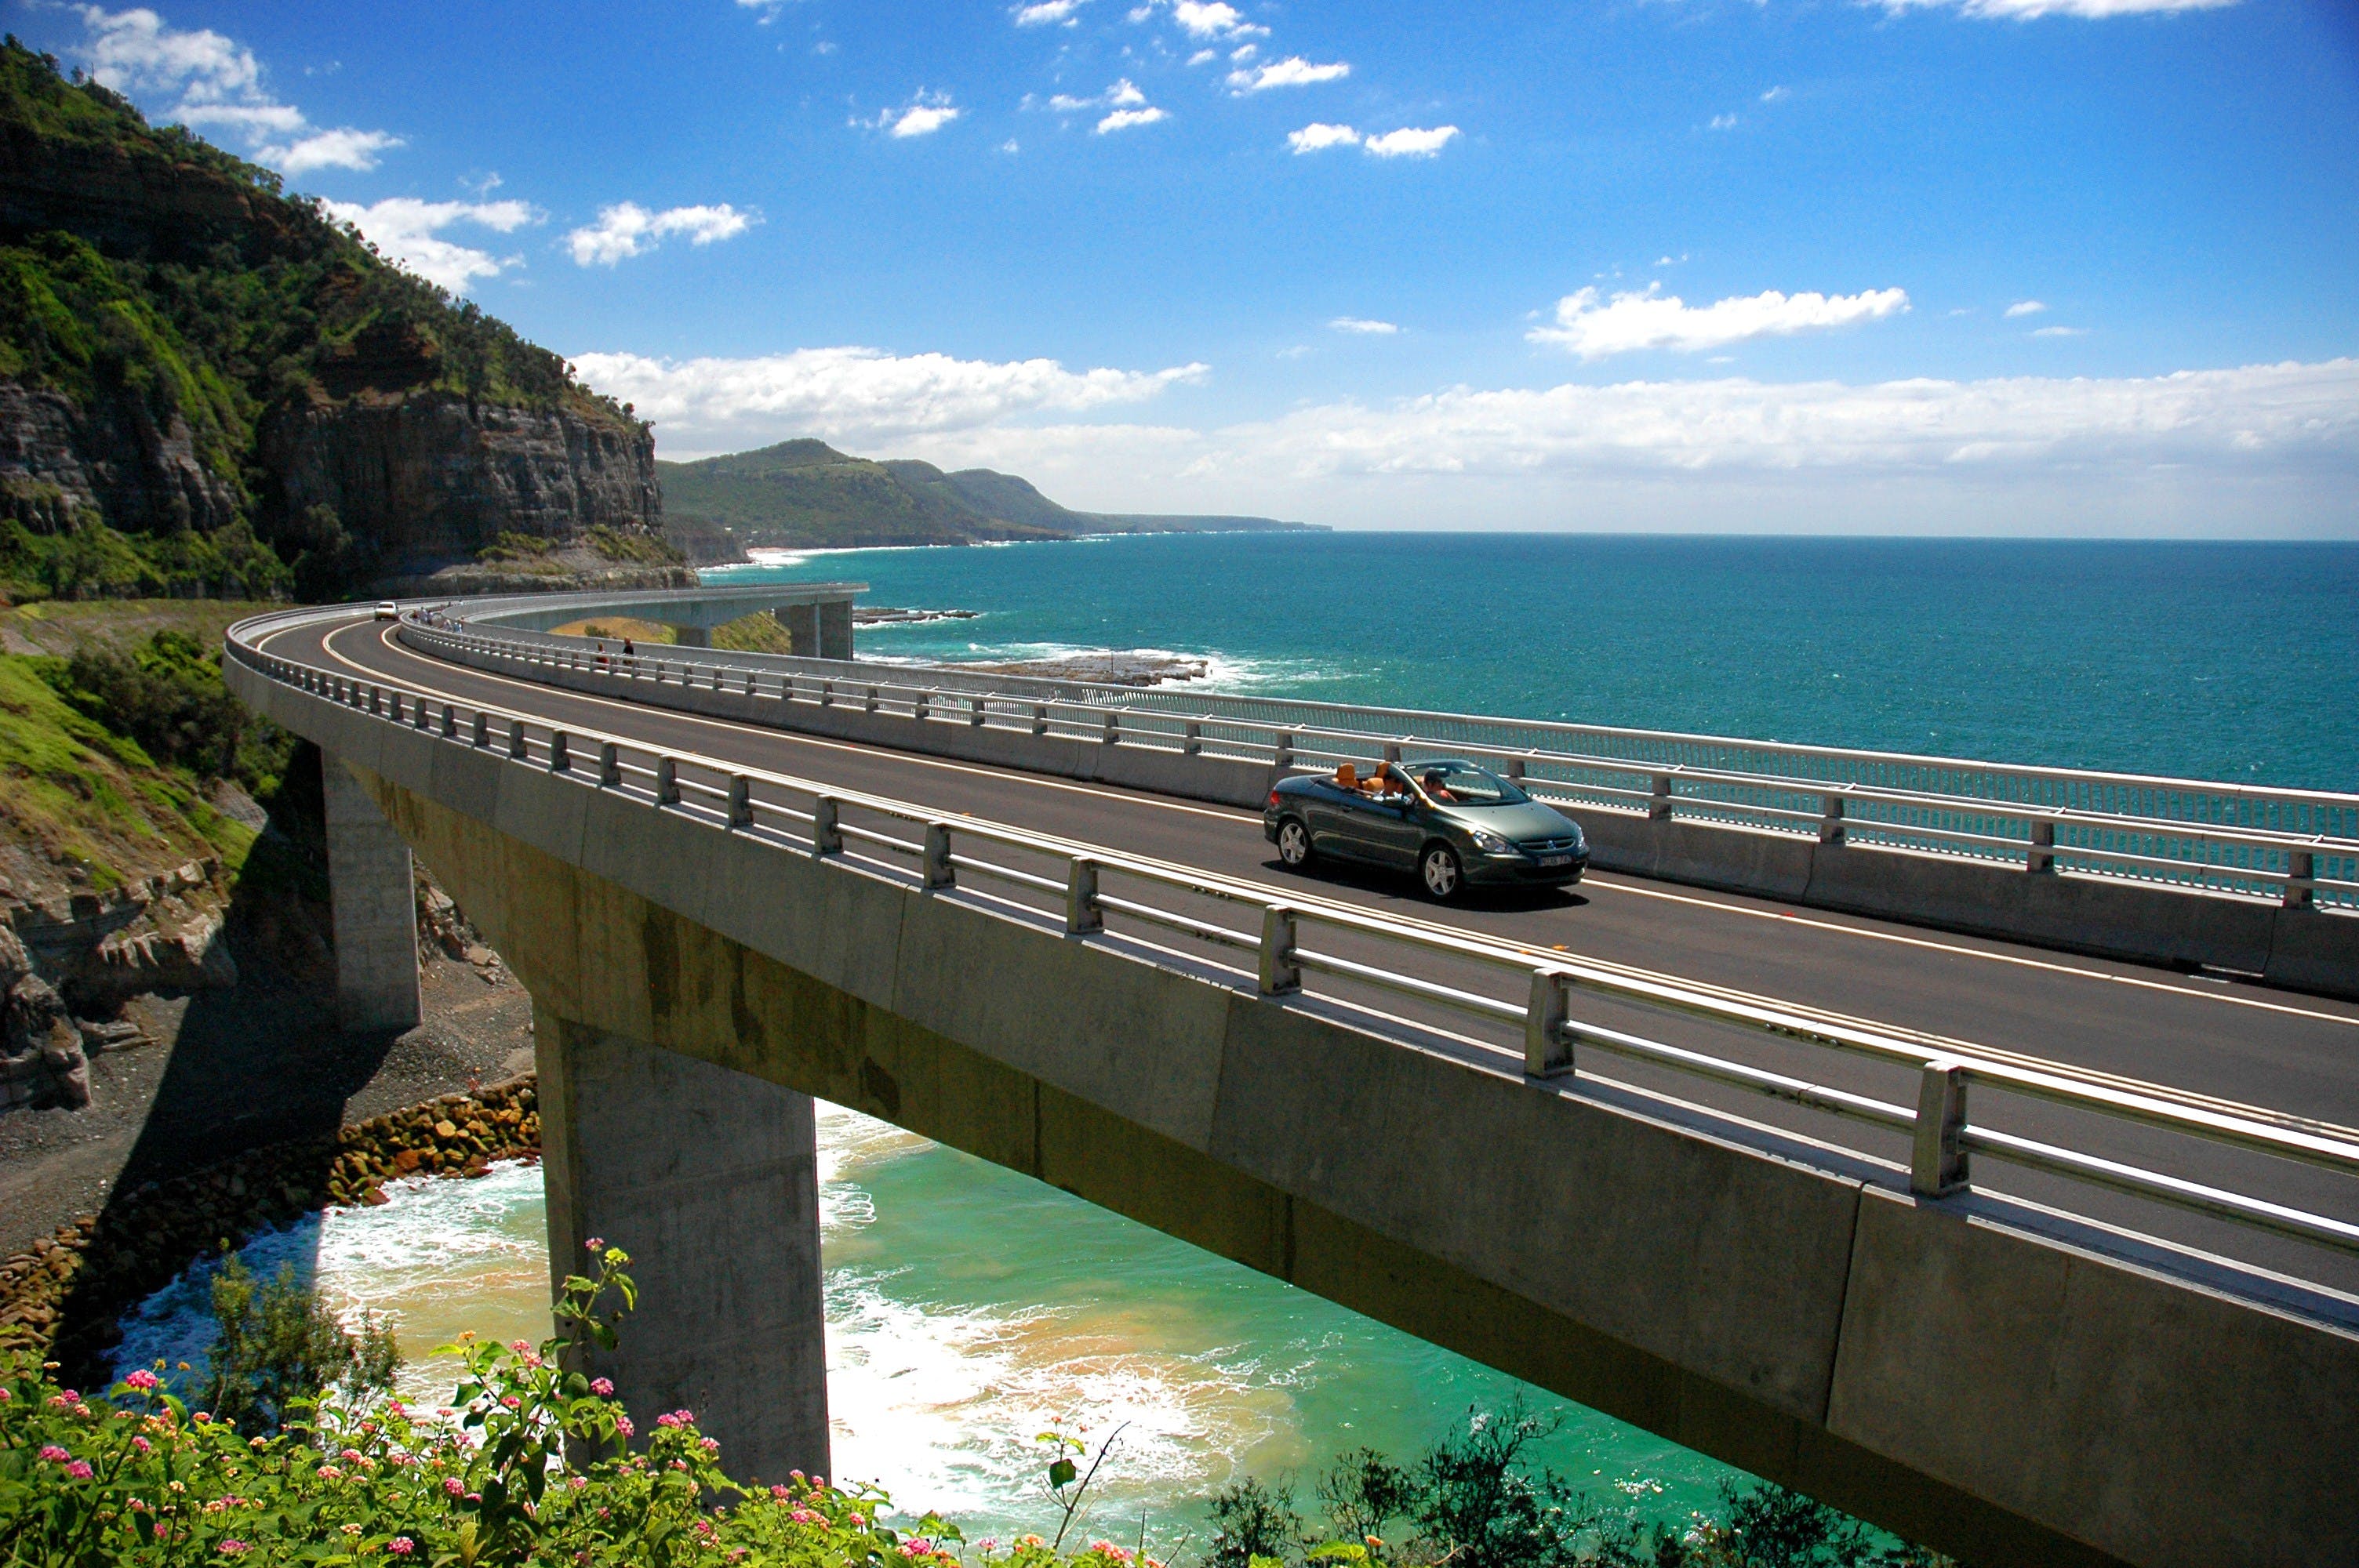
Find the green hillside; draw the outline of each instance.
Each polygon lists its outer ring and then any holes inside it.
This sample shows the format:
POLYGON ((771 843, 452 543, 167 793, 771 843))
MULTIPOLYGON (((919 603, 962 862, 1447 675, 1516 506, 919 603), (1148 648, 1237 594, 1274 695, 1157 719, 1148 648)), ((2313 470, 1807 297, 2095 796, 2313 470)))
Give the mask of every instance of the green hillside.
POLYGON ((1307 526, 1261 518, 1117 515, 1077 512, 1055 503, 1025 479, 983 468, 948 472, 922 460, 873 460, 843 454, 816 439, 797 439, 756 450, 687 462, 658 461, 668 528, 683 546, 692 534, 710 541, 712 529, 724 530, 741 546, 802 547, 951 545, 1016 539, 1051 539, 1107 533, 1293 529, 1307 526))
POLYGON ((644 429, 621 408, 579 386, 563 359, 395 265, 310 200, 285 195, 278 177, 176 127, 153 128, 126 100, 92 81, 72 80, 11 36, 0 49, 0 599, 147 593, 332 594, 352 585, 379 553, 367 527, 326 507, 288 499, 286 454, 306 433, 355 403, 432 396, 553 414, 644 440, 644 429))

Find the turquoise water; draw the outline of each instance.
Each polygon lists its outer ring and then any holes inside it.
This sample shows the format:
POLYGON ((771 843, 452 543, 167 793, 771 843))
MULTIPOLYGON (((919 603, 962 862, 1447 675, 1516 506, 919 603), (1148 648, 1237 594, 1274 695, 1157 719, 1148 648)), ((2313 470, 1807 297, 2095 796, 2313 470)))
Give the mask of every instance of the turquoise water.
POLYGON ((712 582, 842 577, 870 582, 872 603, 982 611, 980 620, 862 631, 864 654, 1002 658, 1082 649, 1156 649, 1213 656, 1215 683, 1241 689, 1951 755, 2347 790, 2359 789, 2359 545, 1877 540, 1347 534, 1120 537, 1075 543, 811 554, 786 566, 708 571, 712 582))

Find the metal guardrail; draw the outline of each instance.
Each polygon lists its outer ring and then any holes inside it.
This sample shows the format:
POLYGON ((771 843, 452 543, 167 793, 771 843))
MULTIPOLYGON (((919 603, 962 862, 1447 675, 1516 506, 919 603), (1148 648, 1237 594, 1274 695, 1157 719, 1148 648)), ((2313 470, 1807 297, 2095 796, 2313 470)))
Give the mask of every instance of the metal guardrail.
POLYGON ((981 676, 944 666, 885 666, 701 650, 599 656, 587 640, 540 633, 484 634, 410 612, 408 633, 432 643, 629 679, 680 680, 789 700, 854 701, 874 711, 1270 763, 1323 765, 1439 752, 1484 760, 1549 804, 2017 866, 2033 874, 2080 874, 2359 913, 2359 796, 1725 740, 1717 738, 1286 700, 981 676))
MULTIPOLYGON (((1976 1087, 2359 1178, 2359 1141, 1970 1054, 1931 1054, 1919 1043, 1572 958, 1535 963, 1531 952, 1472 934, 1407 925, 1340 906, 1292 902, 1252 882, 1205 875, 1031 831, 941 816, 894 800, 549 725, 514 713, 451 703, 395 684, 361 681, 268 654, 251 639, 319 615, 310 611, 265 616, 229 630, 231 656, 266 677, 381 719, 723 831, 938 892, 962 887, 1000 912, 1089 941, 1110 937, 1108 919, 1209 948, 1218 978, 1270 999, 1310 997, 1375 1032, 1430 1042, 1440 1035, 1488 1054, 1539 1082, 1570 1080, 1590 1051, 1649 1065, 1886 1130, 1907 1140, 1910 1190, 1933 1197, 1968 1190, 1976 1153, 2344 1252, 2359 1253, 2359 1225, 2020 1135, 1972 1119, 1968 1107, 1976 1087), (1734 1027, 1886 1064, 1912 1076, 1914 1103, 1897 1103, 1664 1043, 1576 1016, 1578 1003, 1593 1000, 1734 1027), (1465 972, 1465 984, 1421 979, 1398 961, 1368 962, 1334 949, 1351 944, 1465 972), (1371 1004, 1368 991, 1400 997, 1477 1033, 1463 1033, 1371 1004), (1012 892, 978 894, 974 881, 1012 892)), ((885 684, 790 680, 780 699, 886 704, 885 684)), ((649 657, 616 672, 621 679, 732 679, 728 667, 649 657)), ((1031 704, 1028 722, 1078 725, 1081 703, 1051 718, 1031 704)), ((919 705, 942 695, 914 687, 901 699, 919 705)), ((974 702, 969 713, 1000 712, 1004 705, 974 702)))

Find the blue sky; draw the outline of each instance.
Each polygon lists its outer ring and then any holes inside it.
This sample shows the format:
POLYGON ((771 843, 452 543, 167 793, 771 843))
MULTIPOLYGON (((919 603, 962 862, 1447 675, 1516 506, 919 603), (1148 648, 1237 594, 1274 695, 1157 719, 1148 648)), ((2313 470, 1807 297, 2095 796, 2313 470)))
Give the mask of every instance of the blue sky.
POLYGON ((1252 511, 1355 525, 2359 535, 2359 18, 2326 0, 1667 0, 1537 8, 1107 0, 989 5, 681 0, 653 5, 174 4, 148 11, 5 2, 15 31, 323 196, 389 250, 577 360, 586 378, 653 416, 667 457, 818 434, 851 449, 1021 470, 1071 505, 1252 511))

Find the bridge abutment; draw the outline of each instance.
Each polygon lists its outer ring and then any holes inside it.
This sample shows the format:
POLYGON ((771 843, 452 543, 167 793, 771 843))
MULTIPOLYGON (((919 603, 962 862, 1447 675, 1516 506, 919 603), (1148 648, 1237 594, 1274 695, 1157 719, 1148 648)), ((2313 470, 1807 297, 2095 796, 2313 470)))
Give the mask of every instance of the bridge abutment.
POLYGON ((335 756, 322 752, 321 763, 337 983, 338 1022, 345 1031, 408 1030, 421 1021, 411 851, 370 795, 335 756))
POLYGON ((584 1271, 590 1238, 625 1249, 640 1294, 614 1352, 594 1358, 643 1422, 663 1411, 691 1409, 734 1477, 776 1483, 792 1470, 828 1475, 830 1457, 813 1102, 809 1095, 562 1017, 537 1004, 535 1024, 552 1284, 584 1271))

